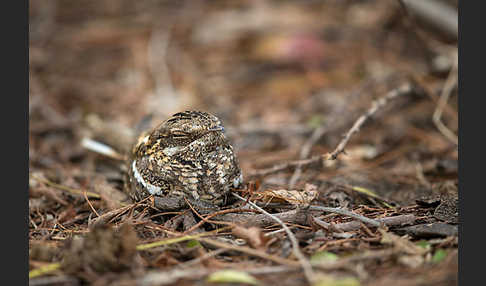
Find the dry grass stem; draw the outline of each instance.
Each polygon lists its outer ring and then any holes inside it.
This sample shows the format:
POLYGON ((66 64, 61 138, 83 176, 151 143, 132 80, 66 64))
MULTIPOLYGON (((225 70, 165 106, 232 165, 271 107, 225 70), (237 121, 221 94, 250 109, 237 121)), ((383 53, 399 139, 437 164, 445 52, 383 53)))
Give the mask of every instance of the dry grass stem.
POLYGON ((92 211, 98 216, 96 217, 100 217, 99 213, 97 212, 89 200, 89 199, 86 192, 83 193, 85 199, 87 202, 92 211))

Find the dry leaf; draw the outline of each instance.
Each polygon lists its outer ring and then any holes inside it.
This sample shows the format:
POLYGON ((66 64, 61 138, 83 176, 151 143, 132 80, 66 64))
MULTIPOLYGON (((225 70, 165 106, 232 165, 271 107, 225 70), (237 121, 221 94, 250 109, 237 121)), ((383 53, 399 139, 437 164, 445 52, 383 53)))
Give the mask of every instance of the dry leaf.
POLYGON ((254 285, 259 285, 260 283, 258 280, 246 272, 233 270, 227 269, 229 270, 223 270, 217 271, 209 275, 207 279, 207 282, 218 283, 242 283, 254 285))
POLYGON ((300 190, 288 190, 284 189, 274 190, 267 190, 263 193, 266 198, 266 201, 279 202, 287 202, 294 205, 306 205, 310 204, 312 200, 316 198, 318 194, 316 186, 311 184, 305 184, 304 190, 298 191, 300 190))

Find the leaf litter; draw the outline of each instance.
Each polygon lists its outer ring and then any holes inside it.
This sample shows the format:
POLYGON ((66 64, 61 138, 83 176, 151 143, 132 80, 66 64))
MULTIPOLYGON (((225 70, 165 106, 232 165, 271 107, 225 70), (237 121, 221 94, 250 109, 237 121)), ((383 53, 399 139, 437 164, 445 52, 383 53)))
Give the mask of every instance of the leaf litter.
POLYGON ((251 285, 389 285, 457 284, 458 212, 457 146, 452 139, 457 132, 457 91, 452 73, 457 42, 409 18, 398 1, 363 1, 365 2, 287 1, 177 2, 88 1, 81 4, 53 1, 48 6, 33 1, 29 10, 30 30, 29 158, 29 276, 31 285, 67 285, 89 283, 95 285, 213 285, 217 283, 239 283, 251 285), (122 153, 142 126, 152 126, 183 109, 203 109, 221 116, 245 174, 245 186, 235 192, 246 199, 212 214, 194 214, 195 227, 186 230, 179 227, 184 212, 156 212, 150 199, 134 204, 122 193, 124 166, 117 156, 106 157, 82 147, 83 138, 89 138, 122 153), (411 92, 392 95, 404 85, 412 88, 411 92), (270 217, 249 206, 250 201, 266 211, 270 217), (433 118, 438 108, 441 116, 438 129, 433 118), (286 224, 290 235, 275 218, 286 224), (442 59, 441 72, 437 68, 437 60, 442 59), (293 251, 295 238, 299 252, 293 251))

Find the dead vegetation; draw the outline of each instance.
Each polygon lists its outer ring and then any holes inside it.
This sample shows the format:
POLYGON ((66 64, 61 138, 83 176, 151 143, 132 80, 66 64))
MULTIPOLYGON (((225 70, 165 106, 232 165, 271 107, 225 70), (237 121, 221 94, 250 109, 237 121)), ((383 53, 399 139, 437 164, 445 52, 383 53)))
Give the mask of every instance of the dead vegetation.
MULTIPOLYGON (((30 1, 29 186, 29 276, 31 285, 211 285, 229 283, 267 285, 457 285, 458 240, 457 109, 457 39, 450 21, 442 32, 441 23, 403 1, 80 1, 30 1), (152 126, 179 110, 200 109, 219 115, 238 154, 246 185, 235 193, 235 203, 216 212, 203 215, 190 208, 180 212, 157 212, 150 198, 134 204, 122 191, 124 167, 118 155, 128 150, 135 134, 152 126), (101 155, 86 149, 96 141, 115 148, 116 153, 101 155), (190 212, 194 217, 193 227, 185 230, 181 225, 190 212)), ((457 1, 435 1, 443 5, 457 9, 457 1)))

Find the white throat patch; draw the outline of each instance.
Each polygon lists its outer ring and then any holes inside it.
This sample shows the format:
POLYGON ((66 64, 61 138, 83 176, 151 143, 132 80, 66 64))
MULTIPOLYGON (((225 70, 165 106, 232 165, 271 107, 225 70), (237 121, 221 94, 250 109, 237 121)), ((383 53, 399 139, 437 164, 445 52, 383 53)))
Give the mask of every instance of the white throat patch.
POLYGON ((139 172, 136 166, 136 160, 134 160, 132 164, 132 169, 134 176, 139 183, 143 185, 148 192, 153 195, 161 195, 162 193, 162 191, 160 187, 153 185, 145 181, 139 172))

